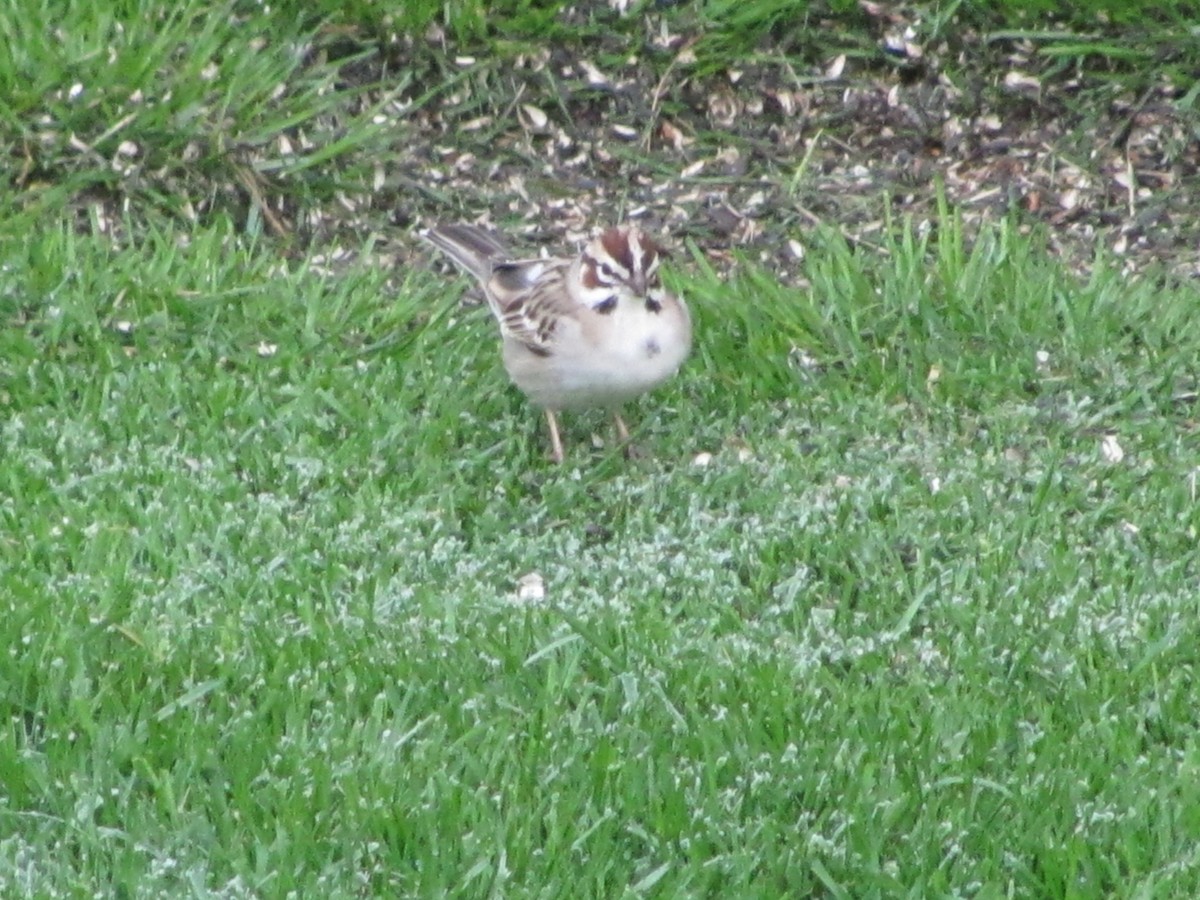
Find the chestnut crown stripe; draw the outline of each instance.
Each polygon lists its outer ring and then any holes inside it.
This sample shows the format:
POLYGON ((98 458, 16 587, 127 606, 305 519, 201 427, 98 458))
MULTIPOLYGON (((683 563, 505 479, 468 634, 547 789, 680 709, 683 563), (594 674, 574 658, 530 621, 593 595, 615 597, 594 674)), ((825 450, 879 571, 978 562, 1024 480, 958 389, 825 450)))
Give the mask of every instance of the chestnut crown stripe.
POLYGON ((614 262, 624 269, 626 273, 631 274, 635 272, 634 248, 636 231, 630 229, 624 231, 618 228, 610 228, 601 235, 600 241, 603 248, 614 262))
POLYGON ((598 239, 600 255, 595 254, 596 244, 584 251, 585 265, 581 274, 581 279, 585 287, 592 288, 606 287, 618 284, 641 284, 657 269, 663 250, 659 245, 635 227, 614 227, 603 232, 598 239))

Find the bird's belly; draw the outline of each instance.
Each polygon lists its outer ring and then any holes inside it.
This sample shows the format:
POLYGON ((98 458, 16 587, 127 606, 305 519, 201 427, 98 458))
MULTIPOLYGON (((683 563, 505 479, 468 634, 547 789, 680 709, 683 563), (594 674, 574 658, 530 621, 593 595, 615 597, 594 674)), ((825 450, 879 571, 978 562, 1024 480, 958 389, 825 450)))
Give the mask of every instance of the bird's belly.
POLYGON ((612 341, 592 348, 586 353, 553 352, 549 357, 535 357, 524 345, 506 343, 504 349, 505 366, 516 385, 537 405, 554 410, 572 410, 593 407, 612 407, 654 388, 673 376, 687 356, 689 343, 667 329, 660 332, 648 332, 631 341, 612 341))

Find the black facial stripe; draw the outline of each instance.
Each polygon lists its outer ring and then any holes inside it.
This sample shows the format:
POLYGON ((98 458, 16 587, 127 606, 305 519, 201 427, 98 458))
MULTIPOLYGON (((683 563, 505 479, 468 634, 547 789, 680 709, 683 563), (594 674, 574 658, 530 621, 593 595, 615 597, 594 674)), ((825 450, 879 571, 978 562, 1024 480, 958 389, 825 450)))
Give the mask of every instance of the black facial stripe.
POLYGON ((610 260, 598 259, 590 255, 586 255, 586 262, 584 274, 584 283, 590 287, 596 287, 602 285, 611 286, 629 281, 629 274, 621 269, 610 260))
POLYGON ((592 307, 594 311, 603 315, 611 314, 615 310, 617 301, 616 295, 612 295, 592 307))
POLYGON ((662 306, 661 302, 650 296, 645 297, 645 308, 650 312, 656 314, 661 312, 662 306))

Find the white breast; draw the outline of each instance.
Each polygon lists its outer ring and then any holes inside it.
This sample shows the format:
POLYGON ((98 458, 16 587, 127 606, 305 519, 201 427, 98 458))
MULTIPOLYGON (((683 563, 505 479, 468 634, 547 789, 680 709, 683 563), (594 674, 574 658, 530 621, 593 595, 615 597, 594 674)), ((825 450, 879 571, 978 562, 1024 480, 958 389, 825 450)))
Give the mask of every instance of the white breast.
POLYGON ((653 313, 640 303, 620 303, 608 316, 586 310, 577 318, 559 320, 550 356, 537 356, 517 341, 505 340, 503 351, 505 366, 516 385, 537 405, 554 410, 571 410, 592 407, 612 407, 657 386, 673 376, 689 353, 691 337, 690 318, 682 301, 653 313))

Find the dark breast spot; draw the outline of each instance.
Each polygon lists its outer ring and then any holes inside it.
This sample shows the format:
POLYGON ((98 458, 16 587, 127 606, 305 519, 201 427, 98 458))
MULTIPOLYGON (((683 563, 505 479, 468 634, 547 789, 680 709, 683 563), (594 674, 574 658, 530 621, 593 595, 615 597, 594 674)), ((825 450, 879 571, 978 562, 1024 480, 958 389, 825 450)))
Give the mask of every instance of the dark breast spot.
POLYGON ((661 353, 661 348, 657 340, 652 338, 645 342, 644 349, 647 358, 653 358, 661 353))

